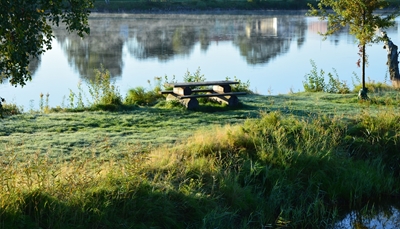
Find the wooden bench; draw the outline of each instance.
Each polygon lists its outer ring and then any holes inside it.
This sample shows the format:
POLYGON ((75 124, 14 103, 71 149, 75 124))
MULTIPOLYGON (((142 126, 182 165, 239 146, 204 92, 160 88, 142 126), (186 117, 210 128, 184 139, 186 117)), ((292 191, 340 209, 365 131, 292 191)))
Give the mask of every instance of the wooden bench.
POLYGON ((165 91, 161 91, 162 94, 168 94, 167 100, 179 100, 183 104, 189 109, 195 109, 199 104, 197 98, 206 97, 212 99, 221 103, 225 103, 230 106, 234 106, 238 105, 239 101, 237 97, 239 95, 244 95, 248 93, 244 92, 232 92, 231 84, 237 84, 240 82, 232 81, 205 81, 203 82, 196 82, 174 83, 169 85, 173 87, 173 90, 165 91), (195 89, 195 87, 204 87, 207 86, 212 86, 212 88, 206 89, 195 89), (197 94, 201 92, 203 94, 197 94))

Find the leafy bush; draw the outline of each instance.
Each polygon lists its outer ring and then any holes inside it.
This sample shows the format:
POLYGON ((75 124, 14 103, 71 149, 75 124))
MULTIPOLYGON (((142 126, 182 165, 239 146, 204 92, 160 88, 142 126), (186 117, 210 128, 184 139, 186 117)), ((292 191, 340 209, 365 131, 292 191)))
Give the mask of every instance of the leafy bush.
POLYGON ((328 75, 329 81, 327 85, 325 85, 326 89, 326 92, 331 93, 341 94, 345 94, 350 93, 350 90, 348 86, 345 81, 340 81, 337 73, 335 69, 333 69, 336 76, 336 78, 335 79, 331 73, 328 73, 328 75))
POLYGON ((325 83, 325 71, 322 69, 318 71, 317 67, 314 61, 310 60, 312 67, 312 68, 311 72, 305 75, 305 77, 306 81, 303 81, 303 86, 306 92, 321 92, 336 93, 343 94, 351 92, 346 82, 340 80, 337 73, 335 69, 333 69, 336 76, 335 78, 331 72, 327 73, 328 77, 328 83, 325 83))
POLYGON ((89 89, 89 92, 92 97, 93 101, 93 105, 103 104, 104 105, 122 105, 122 98, 117 87, 111 82, 111 76, 108 70, 104 69, 102 64, 100 69, 95 69, 95 76, 94 80, 90 80, 88 85, 89 89))
MULTIPOLYGON (((89 109, 92 110, 119 110, 123 104, 122 101, 122 97, 120 94, 118 89, 111 80, 110 72, 101 65, 101 69, 95 69, 95 75, 94 79, 89 80, 87 85, 89 93, 91 97, 91 101, 86 97, 85 93, 82 89, 80 81, 78 84, 78 93, 73 92, 71 89, 68 97, 69 103, 69 107, 65 110, 81 111, 89 109), (83 100, 84 96, 87 100, 87 107, 83 101, 83 100)), ((40 106, 43 111, 43 96, 41 96, 40 106)), ((48 102, 46 97, 46 99, 46 105, 48 102)))
MULTIPOLYGON (((254 94, 253 93, 250 89, 250 81, 245 82, 245 83, 243 82, 235 76, 234 77, 233 81, 239 82, 237 83, 239 84, 235 84, 231 85, 231 90, 234 92, 246 92, 250 94, 254 94)), ((231 80, 231 78, 230 77, 226 77, 226 80, 231 80)))
POLYGON ((155 104, 158 99, 162 97, 156 90, 152 90, 148 91, 143 87, 137 87, 129 90, 126 97, 125 102, 125 104, 130 105, 150 105, 155 104))
POLYGON ((202 82, 206 81, 204 74, 201 74, 201 70, 199 66, 198 68, 194 74, 192 74, 188 69, 183 78, 184 80, 184 82, 202 82))
POLYGON ((15 115, 23 113, 23 112, 22 108, 19 107, 15 104, 10 103, 5 103, 5 99, 3 102, 0 102, 0 117, 8 116, 13 115, 15 115))
POLYGON ((321 69, 318 75, 318 72, 317 67, 314 61, 312 59, 311 61, 312 69, 310 73, 306 74, 305 77, 306 81, 303 81, 303 86, 306 92, 321 92, 325 91, 325 71, 321 69))

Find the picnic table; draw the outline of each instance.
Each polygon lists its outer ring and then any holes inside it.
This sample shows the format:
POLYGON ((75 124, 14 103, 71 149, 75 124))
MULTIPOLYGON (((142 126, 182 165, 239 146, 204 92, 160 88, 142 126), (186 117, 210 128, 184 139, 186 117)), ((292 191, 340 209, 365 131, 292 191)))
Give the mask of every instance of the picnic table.
POLYGON ((197 98, 206 97, 217 101, 221 103, 225 103, 230 106, 234 106, 238 105, 239 101, 237 97, 239 95, 244 95, 248 93, 244 92, 232 92, 231 84, 237 84, 240 82, 234 81, 206 81, 202 82, 194 82, 172 83, 169 85, 173 87, 173 90, 165 91, 161 91, 162 94, 168 94, 167 100, 177 99, 189 109, 195 109, 199 104, 197 98), (196 89, 199 87, 208 87, 206 88, 196 89))

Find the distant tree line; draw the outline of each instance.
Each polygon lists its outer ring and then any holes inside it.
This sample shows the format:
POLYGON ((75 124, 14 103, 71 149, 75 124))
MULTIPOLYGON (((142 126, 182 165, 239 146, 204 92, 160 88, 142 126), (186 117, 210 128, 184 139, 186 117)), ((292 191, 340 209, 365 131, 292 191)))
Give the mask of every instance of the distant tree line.
POLYGON ((144 10, 159 9, 172 10, 176 9, 189 10, 228 9, 248 10, 267 9, 280 9, 289 10, 307 9, 307 3, 314 4, 318 2, 314 0, 114 0, 97 0, 94 2, 95 10, 127 11, 130 10, 144 10))

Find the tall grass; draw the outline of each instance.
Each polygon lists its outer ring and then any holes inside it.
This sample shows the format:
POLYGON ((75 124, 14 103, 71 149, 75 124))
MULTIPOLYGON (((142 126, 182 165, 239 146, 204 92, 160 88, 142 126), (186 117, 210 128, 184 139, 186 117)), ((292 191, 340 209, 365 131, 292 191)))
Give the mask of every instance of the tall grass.
POLYGON ((399 137, 397 134, 399 115, 395 113, 384 113, 376 115, 361 115, 351 121, 344 121, 342 116, 330 118, 321 115, 298 118, 278 112, 261 113, 261 118, 248 119, 243 124, 208 127, 197 131, 190 137, 183 139, 172 146, 163 146, 139 152, 129 146, 118 148, 125 153, 99 157, 94 149, 86 149, 93 152, 92 156, 72 159, 67 157, 55 158, 43 153, 28 155, 21 161, 19 156, 11 153, 1 155, 3 165, 0 169, 0 227, 7 228, 184 228, 273 228, 281 227, 300 228, 326 228, 333 224, 345 211, 360 207, 375 199, 381 199, 399 194, 398 174, 396 168, 399 137))

